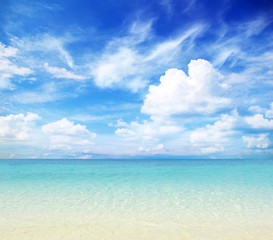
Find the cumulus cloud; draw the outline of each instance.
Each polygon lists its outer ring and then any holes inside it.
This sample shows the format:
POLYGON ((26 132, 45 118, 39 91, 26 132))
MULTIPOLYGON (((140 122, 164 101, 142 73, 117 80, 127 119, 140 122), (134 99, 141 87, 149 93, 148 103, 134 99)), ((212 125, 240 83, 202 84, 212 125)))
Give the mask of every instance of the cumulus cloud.
POLYGON ((264 108, 261 107, 257 105, 253 106, 250 106, 248 110, 251 112, 259 114, 264 114, 266 118, 273 118, 273 102, 271 103, 270 104, 270 109, 264 108))
POLYGON ((63 151, 68 154, 81 153, 91 153, 91 145, 94 144, 93 140, 97 134, 91 132, 83 125, 78 124, 74 124, 74 122, 70 121, 65 118, 61 119, 61 120, 47 124, 42 126, 42 131, 50 137, 50 144, 48 147, 49 150, 59 150, 63 151))
POLYGON ((263 114, 255 114, 254 116, 246 117, 245 118, 246 122, 253 128, 260 129, 273 129, 273 120, 269 120, 265 118, 263 114))
POLYGON ((6 88, 10 88, 12 85, 10 79, 15 75, 24 76, 28 75, 32 73, 32 70, 28 68, 19 66, 14 63, 14 59, 15 59, 18 52, 18 49, 10 46, 6 47, 5 45, 0 42, 0 88, 4 89, 6 88))
POLYGON ((17 140, 21 141, 29 139, 30 135, 29 133, 30 131, 30 122, 37 120, 41 119, 40 118, 37 114, 31 113, 26 114, 28 115, 21 114, 15 115, 11 114, 7 116, 0 116, 0 139, 5 140, 17 140))
POLYGON ((115 132, 116 135, 122 137, 126 138, 130 138, 136 136, 136 133, 131 130, 129 130, 125 128, 118 128, 115 132))
POLYGON ((270 134, 267 133, 265 134, 260 134, 248 136, 243 136, 243 141, 247 143, 247 148, 260 148, 265 149, 263 148, 268 148, 268 147, 270 143, 269 139, 266 137, 270 134))
POLYGON ((193 60, 188 64, 188 77, 184 71, 176 69, 169 69, 160 79, 160 83, 158 86, 152 85, 149 88, 149 93, 147 94, 140 112, 151 115, 152 119, 163 117, 167 117, 174 114, 178 114, 194 112, 201 113, 213 113, 218 109, 226 106, 231 100, 220 96, 221 92, 223 89, 219 83, 221 79, 221 75, 213 67, 208 61, 201 59, 193 60))
POLYGON ((249 111, 256 113, 254 116, 251 116, 245 117, 245 121, 253 128, 258 129, 273 129, 273 120, 269 120, 273 118, 273 101, 270 105, 270 109, 263 108, 259 106, 253 106, 249 107, 249 111))
POLYGON ((50 73, 56 78, 66 78, 68 79, 83 80, 87 78, 84 76, 79 75, 72 73, 74 72, 68 71, 68 70, 64 68, 52 67, 49 66, 48 63, 45 63, 44 66, 46 71, 50 73))
POLYGON ((203 128, 199 128, 193 131, 190 135, 190 140, 193 145, 197 147, 200 147, 202 153, 212 153, 217 152, 224 151, 223 143, 228 142, 230 137, 231 136, 236 132, 232 129, 236 126, 235 125, 238 120, 238 116, 237 112, 234 111, 232 115, 222 114, 221 119, 222 120, 216 121, 213 125, 209 124, 205 127, 203 128))

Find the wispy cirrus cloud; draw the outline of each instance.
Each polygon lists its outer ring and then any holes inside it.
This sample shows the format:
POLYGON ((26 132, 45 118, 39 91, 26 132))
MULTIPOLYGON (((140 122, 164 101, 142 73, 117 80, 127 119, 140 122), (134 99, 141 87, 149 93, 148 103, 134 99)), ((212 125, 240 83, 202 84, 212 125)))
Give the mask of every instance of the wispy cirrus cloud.
POLYGON ((201 25, 191 27, 173 40, 163 41, 156 45, 152 45, 148 42, 152 35, 148 33, 151 32, 152 21, 148 21, 147 23, 134 22, 127 36, 114 39, 108 43, 103 53, 93 65, 92 63, 91 74, 94 78, 95 84, 102 88, 123 88, 131 90, 132 92, 136 92, 140 89, 144 88, 148 83, 149 78, 154 75, 152 74, 163 66, 166 66, 169 61, 174 60, 175 56, 181 51, 182 43, 186 40, 195 38, 203 30, 201 25), (141 45, 145 43, 150 45, 149 50, 145 47, 141 45), (142 49, 147 49, 146 52, 142 49))
POLYGON ((75 94, 73 93, 68 95, 60 91, 58 85, 57 86, 55 82, 51 82, 43 84, 35 90, 27 90, 13 94, 14 95, 10 96, 10 100, 13 102, 24 104, 43 103, 56 101, 64 98, 69 97, 75 96, 75 94))
POLYGON ((66 50, 66 45, 74 41, 75 41, 72 36, 65 36, 59 37, 52 34, 45 33, 47 34, 40 34, 27 36, 23 38, 19 38, 15 37, 11 38, 12 44, 18 48, 27 56, 32 56, 29 63, 34 65, 36 67, 40 67, 41 62, 46 62, 50 60, 50 62, 56 62, 56 55, 57 59, 71 68, 75 67, 74 66, 74 61, 71 55, 67 49, 66 50), (33 63, 34 58, 37 63, 33 63), (42 55, 39 53, 45 53, 42 55))
POLYGON ((195 40, 196 37, 200 34, 201 34, 205 27, 205 25, 199 24, 198 25, 194 25, 188 29, 182 32, 179 36, 173 37, 173 39, 164 41, 159 43, 152 47, 152 49, 144 60, 145 62, 154 61, 159 64, 163 64, 165 65, 169 62, 174 59, 176 54, 179 54, 183 46, 183 44, 186 40, 190 41, 185 45, 189 48, 190 42, 195 40))
POLYGON ((76 74, 64 68, 52 67, 47 64, 49 63, 45 63, 44 66, 46 71, 52 74, 54 78, 64 78, 78 80, 83 80, 87 78, 87 77, 79 75, 76 74))
POLYGON ((11 79, 15 76, 25 76, 30 74, 33 72, 30 68, 19 66, 17 62, 16 64, 16 59, 18 56, 18 49, 10 46, 6 46, 0 42, 0 75, 1 73, 0 80, 0 89, 3 88, 1 89, 11 88, 13 85, 11 81, 11 79))
MULTIPOLYGON (((239 2, 224 1, 212 7, 195 0, 186 2, 167 0, 148 3, 145 8, 131 9, 140 5, 134 3, 127 9, 114 6, 109 2, 103 9, 115 10, 115 14, 107 15, 98 8, 92 15, 93 8, 88 9, 89 14, 79 17, 73 1, 64 1, 59 6, 40 2, 30 3, 24 0, 17 3, 0 4, 0 29, 3 39, 0 48, 0 63, 1 113, 5 114, 2 124, 12 133, 9 137, 2 127, 2 142, 11 142, 9 149, 13 147, 12 141, 24 143, 19 138, 31 141, 34 132, 37 149, 47 146, 42 152, 47 152, 50 156, 89 157, 99 154, 120 155, 124 156, 161 154, 174 155, 198 155, 213 156, 219 154, 225 155, 230 149, 248 152, 271 152, 272 130, 273 59, 272 48, 272 13, 261 8, 247 16, 244 8, 238 15, 233 9, 239 2), (35 123, 38 119, 31 121, 24 120, 26 116, 9 113, 34 111, 43 117, 43 126, 37 127, 35 123), (93 129, 98 135, 94 144, 94 135, 87 129, 93 129), (62 17, 67 13, 67 18, 62 17)), ((21 149, 12 153, 17 154, 21 149)))

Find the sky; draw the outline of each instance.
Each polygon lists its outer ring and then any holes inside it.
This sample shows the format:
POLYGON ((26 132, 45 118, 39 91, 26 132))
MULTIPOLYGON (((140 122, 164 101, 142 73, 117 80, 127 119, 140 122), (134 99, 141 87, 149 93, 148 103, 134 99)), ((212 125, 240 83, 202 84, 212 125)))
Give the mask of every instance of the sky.
POLYGON ((273 2, 269 0, 148 0, 107 0, 103 1, 91 0, 56 0, 52 1, 2 0, 0 4, 0 158, 80 158, 84 159, 103 158, 273 158, 273 2))

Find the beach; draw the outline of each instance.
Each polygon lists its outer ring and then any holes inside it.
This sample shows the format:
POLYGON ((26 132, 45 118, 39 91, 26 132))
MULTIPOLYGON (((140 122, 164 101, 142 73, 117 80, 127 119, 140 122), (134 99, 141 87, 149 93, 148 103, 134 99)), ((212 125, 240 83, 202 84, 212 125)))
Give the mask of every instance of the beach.
POLYGON ((203 240, 258 239, 269 240, 273 238, 273 166, 271 160, 0 160, 0 239, 11 240, 39 239, 43 240, 56 239, 138 239, 198 239, 203 240))

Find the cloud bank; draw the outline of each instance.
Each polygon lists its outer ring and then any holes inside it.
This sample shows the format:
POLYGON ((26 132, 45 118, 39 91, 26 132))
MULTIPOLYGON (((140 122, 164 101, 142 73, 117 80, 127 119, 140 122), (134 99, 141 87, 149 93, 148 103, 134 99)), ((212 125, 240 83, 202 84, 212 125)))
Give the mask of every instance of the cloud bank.
POLYGON ((215 112, 217 110, 227 106, 231 101, 230 99, 222 97, 221 96, 225 89, 220 84, 222 77, 213 67, 208 61, 202 59, 192 60, 188 66, 188 77, 184 71, 176 69, 169 69, 160 79, 160 84, 157 86, 153 85, 149 87, 149 92, 146 96, 140 112, 151 115, 152 119, 168 117, 175 114, 192 113, 197 113, 206 114, 215 112))
POLYGON ((71 155, 79 153, 91 153, 91 147, 94 143, 93 140, 96 136, 96 134, 89 131, 84 125, 78 124, 74 124, 74 122, 70 121, 65 118, 61 119, 61 120, 43 125, 41 130, 50 137, 50 143, 48 147, 49 150, 59 150, 71 155))

